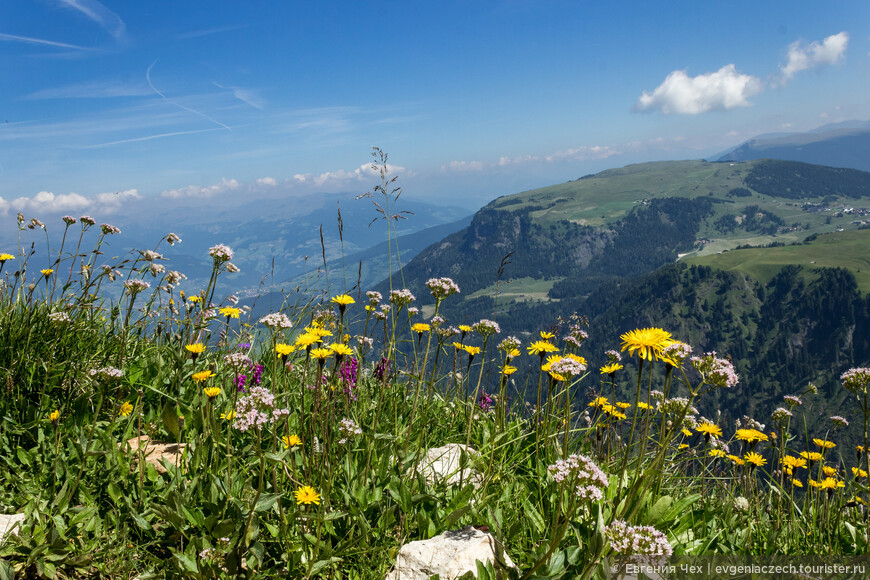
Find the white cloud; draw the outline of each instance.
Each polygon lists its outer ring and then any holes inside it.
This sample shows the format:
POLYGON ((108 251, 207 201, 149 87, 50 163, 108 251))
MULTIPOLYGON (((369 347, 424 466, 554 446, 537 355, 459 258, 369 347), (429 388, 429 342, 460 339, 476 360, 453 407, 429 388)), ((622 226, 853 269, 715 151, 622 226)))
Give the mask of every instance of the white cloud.
POLYGON ((99 25, 115 38, 120 39, 124 37, 125 33, 125 24, 118 15, 96 0, 59 0, 60 3, 78 11, 99 25))
POLYGON ((555 152, 546 157, 546 162, 551 162, 560 161, 568 159, 582 161, 597 159, 605 159, 611 156, 620 154, 620 151, 609 146, 604 146, 597 145, 593 146, 583 146, 555 152))
POLYGON ((850 36, 844 31, 837 34, 829 36, 820 43, 815 41, 804 48, 799 41, 790 44, 788 50, 788 63, 780 67, 782 82, 791 80, 797 72, 823 65, 832 65, 838 63, 844 56, 850 36))
POLYGON ((238 190, 242 185, 236 180, 223 178, 220 182, 216 184, 208 186, 196 186, 192 185, 181 188, 165 190, 161 194, 162 197, 174 199, 187 198, 210 198, 222 194, 238 190))
POLYGON ((271 177, 258 178, 255 183, 258 185, 274 187, 278 184, 277 180, 271 177))
POLYGON ((691 77, 683 70, 674 71, 668 75, 664 82, 651 93, 644 91, 634 108, 638 111, 659 110, 664 114, 698 114, 718 110, 727 110, 741 106, 751 106, 748 98, 762 91, 764 87, 762 81, 756 77, 738 73, 734 64, 729 64, 714 72, 691 77))
MULTIPOLYGON (((352 182, 369 182, 371 179, 380 177, 379 171, 370 164, 364 164, 352 171, 341 169, 334 171, 330 171, 315 175, 310 173, 296 174, 292 177, 297 184, 307 184, 322 188, 327 187, 340 187, 352 182)), ((405 177, 415 176, 415 172, 407 171, 405 167, 387 164, 388 176, 394 176, 400 173, 405 177)))
POLYGON ((142 199, 137 189, 131 189, 112 193, 102 193, 89 197, 73 192, 66 194, 57 194, 47 191, 42 191, 31 197, 22 196, 8 202, 0 197, 0 214, 5 214, 10 210, 39 215, 57 213, 88 211, 97 213, 110 214, 120 209, 128 201, 142 199))
POLYGON ((18 42, 63 48, 67 48, 86 51, 91 51, 95 49, 59 42, 42 39, 0 33, 0 40, 18 42))
POLYGON ((484 164, 479 161, 462 161, 454 160, 442 166, 442 171, 480 171, 484 169, 484 164))
POLYGON ((521 165, 540 160, 537 156, 527 154, 525 155, 517 156, 512 158, 507 156, 503 156, 499 158, 498 165, 504 167, 511 165, 521 165))

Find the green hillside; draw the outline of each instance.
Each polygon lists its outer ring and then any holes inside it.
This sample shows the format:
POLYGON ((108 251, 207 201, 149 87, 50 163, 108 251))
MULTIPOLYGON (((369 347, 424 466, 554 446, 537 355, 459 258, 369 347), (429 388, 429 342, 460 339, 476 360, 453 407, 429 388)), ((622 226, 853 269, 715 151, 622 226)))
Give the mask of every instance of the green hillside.
POLYGON ((849 270, 855 277, 860 291, 864 293, 870 292, 870 229, 830 233, 822 235, 803 244, 765 248, 747 248, 725 252, 721 254, 686 258, 685 263, 692 265, 704 265, 723 270, 742 272, 763 283, 767 283, 786 265, 802 266, 805 273, 812 277, 816 269, 837 267, 849 270))

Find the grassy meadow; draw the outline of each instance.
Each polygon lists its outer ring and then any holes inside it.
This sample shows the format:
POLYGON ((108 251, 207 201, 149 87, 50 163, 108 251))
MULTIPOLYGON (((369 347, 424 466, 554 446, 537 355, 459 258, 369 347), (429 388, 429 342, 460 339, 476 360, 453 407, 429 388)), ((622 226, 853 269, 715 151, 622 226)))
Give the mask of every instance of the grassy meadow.
MULTIPOLYGON (((26 515, 18 534, 0 541, 0 577, 59 578, 384 578, 402 544, 468 525, 486 529, 502 543, 519 570, 482 569, 480 577, 549 578, 607 578, 607 560, 628 555, 860 555, 869 551, 867 453, 851 449, 844 464, 827 459, 844 420, 832 417, 827 431, 807 433, 802 425, 802 401, 814 396, 812 386, 785 399, 773 417, 747 417, 737 426, 699 416, 693 406, 713 390, 731 388, 740 380, 729 361, 693 349, 662 328, 637 329, 612 338, 613 351, 584 353, 583 340, 594 331, 565 313, 567 322, 541 321, 545 330, 526 343, 502 334, 496 321, 442 320, 439 306, 462 295, 450 278, 434 278, 426 284, 436 304, 424 319, 410 292, 397 287, 387 296, 355 290, 314 297, 289 296, 281 308, 256 320, 215 289, 217 281, 234 273, 233 250, 219 243, 210 249, 213 272, 205 288, 190 288, 160 253, 165 244, 183 243, 173 234, 119 259, 108 259, 120 229, 82 216, 47 225, 20 217, 20 247, 0 249, 0 431, 0 512, 26 515), (419 464, 427 449, 453 443, 473 447, 463 458, 479 476, 429 481, 419 464), (173 444, 177 456, 156 467, 130 439, 173 444), (534 369, 529 397, 518 394, 510 378, 520 365, 534 369), (44 228, 65 227, 60 248, 39 246, 44 228), (629 372, 635 386, 630 393, 614 392, 615 376, 629 372), (124 288, 111 300, 104 291, 110 285, 124 288), (46 255, 51 267, 35 266, 46 255)), ((869 369, 844 374, 844 387, 855 395, 867 442, 869 369)), ((545 289, 517 286, 526 294, 545 289)))

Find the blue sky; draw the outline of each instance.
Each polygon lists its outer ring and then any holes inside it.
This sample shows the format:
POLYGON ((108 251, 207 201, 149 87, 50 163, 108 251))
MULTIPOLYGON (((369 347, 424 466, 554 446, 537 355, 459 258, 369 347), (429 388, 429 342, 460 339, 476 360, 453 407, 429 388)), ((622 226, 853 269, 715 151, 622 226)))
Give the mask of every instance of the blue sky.
POLYGON ((564 181, 611 167, 648 160, 702 158, 761 133, 808 130, 827 123, 870 117, 870 2, 731 2, 457 1, 305 2, 47 0, 0 0, 0 215, 23 211, 28 218, 60 213, 129 216, 146 211, 179 211, 273 198, 342 191, 363 193, 378 181, 367 168, 372 144, 388 151, 406 195, 476 208, 497 196, 564 181))

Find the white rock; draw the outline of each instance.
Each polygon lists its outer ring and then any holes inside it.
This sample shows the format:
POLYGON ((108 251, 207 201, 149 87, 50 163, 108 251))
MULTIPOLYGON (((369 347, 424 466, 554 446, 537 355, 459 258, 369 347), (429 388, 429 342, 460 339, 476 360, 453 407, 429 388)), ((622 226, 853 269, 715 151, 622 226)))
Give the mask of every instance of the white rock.
POLYGON ((25 517, 24 513, 19 514, 5 515, 0 514, 0 542, 4 541, 9 534, 13 533, 13 531, 20 523, 24 521, 25 517))
POLYGON ((480 454, 474 449, 461 444, 448 444, 444 446, 427 450, 426 457, 419 462, 416 468, 430 485, 437 481, 444 482, 449 485, 469 482, 478 488, 482 483, 482 476, 469 466, 474 458, 480 454), (461 459, 464 451, 467 462, 464 466, 461 459))
POLYGON ((148 436, 130 438, 126 443, 126 447, 137 456, 140 446, 146 462, 154 466, 157 472, 161 474, 168 473, 162 460, 166 459, 171 464, 177 467, 181 466, 181 458, 187 444, 152 442, 148 436))
POLYGON ((492 562, 495 569, 516 568, 515 564, 504 551, 500 543, 490 534, 478 530, 470 525, 462 529, 445 532, 428 540, 416 541, 402 546, 398 554, 394 570, 386 575, 385 580, 427 580, 433 575, 438 574, 442 580, 453 580, 469 572, 476 574, 478 560, 484 563, 492 562))

